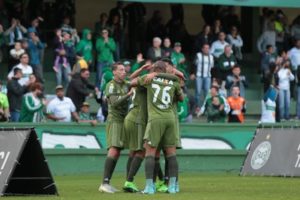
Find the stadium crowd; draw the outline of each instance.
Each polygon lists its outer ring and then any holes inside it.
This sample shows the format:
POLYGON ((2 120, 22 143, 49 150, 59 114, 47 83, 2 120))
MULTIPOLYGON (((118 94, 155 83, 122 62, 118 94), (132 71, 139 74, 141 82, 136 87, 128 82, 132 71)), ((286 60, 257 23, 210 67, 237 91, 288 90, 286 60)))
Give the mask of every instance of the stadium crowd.
MULTIPOLYGON (((206 24, 198 35, 191 37, 186 30, 184 23, 183 6, 177 4, 171 5, 172 18, 164 25, 162 21, 162 15, 159 9, 155 11, 149 21, 145 22, 146 9, 142 3, 128 3, 118 2, 116 7, 111 9, 109 14, 101 13, 93 31, 87 28, 82 30, 80 37, 76 28, 72 26, 72 14, 61 18, 62 23, 55 31, 55 36, 52 42, 42 40, 42 32, 39 25, 44 22, 43 16, 37 15, 26 21, 18 12, 6 16, 5 20, 0 27, 1 37, 1 59, 7 57, 8 68, 7 83, 2 89, 0 105, 0 121, 25 122, 39 122, 48 119, 67 122, 74 120, 79 122, 88 120, 81 118, 83 110, 89 115, 89 104, 85 101, 89 97, 94 97, 101 106, 96 117, 99 121, 105 121, 108 113, 106 99, 104 92, 107 83, 113 79, 112 65, 119 61, 123 62, 128 77, 146 63, 152 63, 163 58, 168 58, 176 68, 184 74, 187 83, 184 88, 185 100, 178 104, 179 120, 183 122, 189 122, 195 116, 205 115, 208 122, 244 122, 246 109, 246 92, 249 85, 247 77, 242 74, 244 61, 242 52, 243 40, 239 32, 241 23, 234 7, 203 5, 202 15, 206 24), (45 99, 44 88, 47 78, 43 75, 45 48, 52 47, 55 55, 53 62, 53 70, 56 75, 56 97, 50 101, 45 99), (93 85, 89 81, 90 72, 96 71, 96 79, 93 85), (61 104, 62 109, 52 109, 58 107, 52 101, 61 104), (66 91, 66 96, 59 96, 61 90, 66 91)), ((292 97, 297 100, 297 118, 300 118, 299 82, 300 44, 299 17, 297 17, 289 27, 285 13, 264 8, 261 18, 261 27, 262 33, 257 42, 257 48, 261 55, 261 66, 259 70, 261 74, 265 95, 262 102, 262 122, 271 122, 289 120, 290 116, 289 111, 292 97), (273 118, 276 109, 277 118, 273 118)), ((95 120, 89 116, 89 120, 95 125, 95 120)))

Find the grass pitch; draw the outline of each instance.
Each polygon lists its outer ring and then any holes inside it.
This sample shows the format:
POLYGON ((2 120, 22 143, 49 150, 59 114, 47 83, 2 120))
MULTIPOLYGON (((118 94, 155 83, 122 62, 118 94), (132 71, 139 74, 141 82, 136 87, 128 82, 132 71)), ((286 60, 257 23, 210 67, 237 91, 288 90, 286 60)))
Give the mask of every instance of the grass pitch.
MULTIPOLYGON (((289 200, 293 199, 298 200, 300 199, 300 178, 266 177, 241 177, 236 174, 230 173, 231 174, 219 173, 210 174, 198 173, 180 173, 180 188, 181 192, 174 195, 157 193, 153 195, 134 194, 121 192, 114 194, 106 194, 98 192, 98 187, 102 178, 98 175, 59 176, 55 178, 59 193, 59 196, 13 197, 3 197, 10 200, 15 199, 21 199, 28 200, 32 199, 37 200, 99 200, 146 200, 150 199, 161 200, 166 200, 170 199, 175 200, 261 200, 289 200)), ((119 189, 121 189, 124 182, 124 178, 122 174, 115 174, 112 180, 112 184, 119 189)), ((144 185, 144 177, 139 175, 136 179, 138 186, 142 189, 144 185)))

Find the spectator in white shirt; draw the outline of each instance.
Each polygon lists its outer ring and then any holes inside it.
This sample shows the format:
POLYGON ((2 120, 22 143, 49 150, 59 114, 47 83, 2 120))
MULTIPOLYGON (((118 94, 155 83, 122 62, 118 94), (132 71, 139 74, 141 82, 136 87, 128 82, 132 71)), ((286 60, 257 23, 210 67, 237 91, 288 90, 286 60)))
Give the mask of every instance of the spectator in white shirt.
POLYGON ((215 58, 219 58, 220 55, 224 53, 224 49, 226 45, 230 45, 225 41, 226 35, 224 32, 220 32, 218 36, 218 40, 214 42, 213 42, 211 47, 210 52, 215 58))
POLYGON ((64 122, 70 122, 72 121, 72 117, 74 118, 76 122, 79 122, 79 117, 76 111, 76 108, 74 104, 70 98, 64 96, 64 90, 62 85, 58 85, 56 88, 56 97, 50 101, 47 107, 47 117, 55 121, 64 122))
POLYGON ((196 79, 195 103, 199 108, 201 107, 200 100, 201 95, 203 92, 203 97, 204 99, 207 95, 210 89, 211 85, 211 70, 214 66, 214 59, 212 55, 210 53, 210 48, 209 44, 204 44, 202 47, 202 52, 197 53, 195 61, 196 68, 195 72, 196 73, 191 75, 191 79, 196 79))
POLYGON ((282 65, 277 74, 278 75, 278 79, 279 97, 280 120, 289 120, 290 115, 289 117, 290 100, 291 96, 290 91, 290 81, 293 81, 295 78, 290 69, 290 61, 286 60, 282 65))
POLYGON ((298 67, 299 65, 300 67, 300 38, 296 40, 295 45, 288 53, 289 59, 291 60, 292 70, 293 71, 297 71, 298 67))
POLYGON ((238 31, 237 27, 233 26, 231 29, 231 33, 227 35, 228 42, 232 45, 233 52, 237 60, 241 61, 243 57, 242 54, 243 41, 238 31))
POLYGON ((26 85, 29 81, 29 78, 32 73, 33 75, 33 70, 31 66, 27 63, 29 63, 29 55, 26 53, 24 53, 20 55, 20 63, 12 68, 12 69, 9 73, 7 78, 9 79, 7 80, 11 80, 14 75, 14 68, 18 68, 22 70, 22 73, 23 75, 21 79, 19 79, 19 84, 22 86, 26 85))

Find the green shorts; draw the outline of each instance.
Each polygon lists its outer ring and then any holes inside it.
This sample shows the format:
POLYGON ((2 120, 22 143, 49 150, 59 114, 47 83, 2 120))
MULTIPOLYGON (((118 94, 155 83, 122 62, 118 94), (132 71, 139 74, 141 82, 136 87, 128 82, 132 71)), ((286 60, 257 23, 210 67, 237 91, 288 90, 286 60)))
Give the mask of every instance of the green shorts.
POLYGON ((143 140, 145 132, 146 126, 145 124, 141 123, 136 123, 130 120, 125 119, 124 124, 124 136, 125 134, 124 141, 124 147, 129 149, 131 151, 136 151, 143 150, 143 140))
POLYGON ((124 129, 123 122, 107 122, 106 127, 106 137, 107 149, 109 149, 111 147, 124 148, 124 129))
POLYGON ((144 138, 150 146, 157 148, 161 143, 161 147, 176 147, 178 142, 177 136, 176 133, 176 124, 175 119, 153 119, 153 120, 147 122, 146 130, 144 138))

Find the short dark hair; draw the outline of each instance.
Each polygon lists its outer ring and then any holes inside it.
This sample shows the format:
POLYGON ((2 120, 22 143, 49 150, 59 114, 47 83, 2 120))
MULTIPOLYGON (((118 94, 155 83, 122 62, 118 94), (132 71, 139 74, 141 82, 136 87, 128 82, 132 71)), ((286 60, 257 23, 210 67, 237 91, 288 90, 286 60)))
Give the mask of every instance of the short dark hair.
POLYGON ((216 89, 217 93, 219 91, 219 87, 214 85, 210 87, 212 88, 210 89, 216 89))
POLYGON ((43 87, 41 83, 37 82, 33 83, 30 85, 30 91, 34 91, 38 89, 41 90, 43 89, 43 87))
POLYGON ((163 58, 160 60, 166 63, 168 63, 168 64, 173 66, 174 65, 171 59, 170 59, 166 57, 164 58, 163 58))
POLYGON ((87 72, 85 71, 89 71, 89 70, 85 68, 80 70, 80 74, 87 72))
POLYGON ((235 64, 232 69, 238 68, 242 68, 237 64, 235 64))
POLYGON ((269 44, 267 45, 266 46, 266 50, 270 49, 272 47, 273 49, 273 46, 269 44))
POLYGON ((14 76, 15 75, 20 72, 22 73, 22 70, 20 68, 16 67, 13 69, 14 76))
POLYGON ((154 66, 153 70, 156 72, 160 72, 165 73, 166 71, 166 66, 165 62, 164 62, 160 60, 158 61, 156 61, 153 66, 154 66))
POLYGON ((123 65, 123 63, 121 62, 117 62, 113 64, 112 67, 112 71, 113 71, 117 70, 119 65, 123 65))

